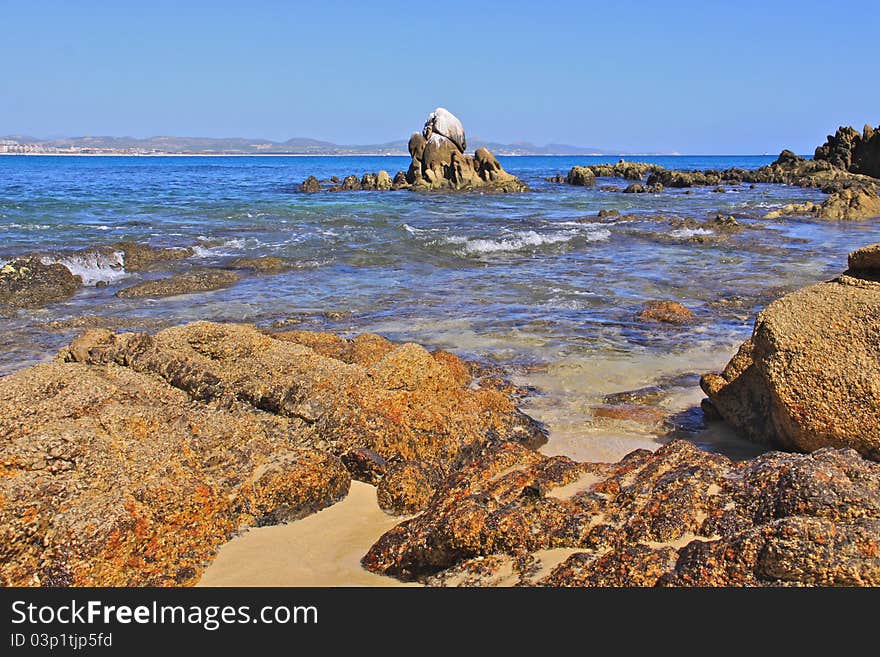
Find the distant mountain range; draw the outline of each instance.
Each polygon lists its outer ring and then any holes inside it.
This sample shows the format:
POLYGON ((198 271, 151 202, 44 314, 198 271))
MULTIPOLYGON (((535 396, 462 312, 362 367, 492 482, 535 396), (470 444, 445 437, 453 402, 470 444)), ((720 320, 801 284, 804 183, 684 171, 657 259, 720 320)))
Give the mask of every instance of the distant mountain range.
MULTIPOLYGON (((293 138, 283 142, 259 139, 182 137, 159 136, 141 139, 129 137, 112 137, 106 136, 41 139, 28 136, 16 135, 0 138, 0 153, 14 153, 145 154, 182 154, 243 155, 269 154, 288 155, 408 155, 406 139, 378 144, 354 145, 344 145, 308 138, 293 138)), ((526 142, 504 144, 475 138, 469 141, 469 149, 485 147, 498 155, 618 155, 627 153, 563 144, 551 144, 539 146, 526 142)))

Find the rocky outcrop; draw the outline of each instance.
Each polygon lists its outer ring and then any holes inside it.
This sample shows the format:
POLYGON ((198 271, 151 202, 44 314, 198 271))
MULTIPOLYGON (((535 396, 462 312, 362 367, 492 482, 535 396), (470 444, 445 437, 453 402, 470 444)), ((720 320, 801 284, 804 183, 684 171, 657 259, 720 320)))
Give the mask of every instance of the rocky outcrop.
POLYGON ((35 255, 31 255, 13 259, 0 268, 0 305, 4 304, 15 307, 38 307, 68 298, 73 295, 82 284, 82 279, 74 274, 66 267, 57 263, 45 264, 41 258, 35 255))
POLYGON ((646 185, 639 183, 635 183, 626 187, 623 191, 623 193, 660 193, 664 191, 663 184, 657 183, 646 185))
POLYGON ((3 585, 56 586, 169 586, 194 584, 216 548, 244 526, 285 522, 308 514, 341 499, 348 490, 350 476, 337 457, 307 448, 301 437, 302 421, 268 414, 231 399, 222 404, 195 403, 188 393, 155 376, 144 375, 116 363, 100 367, 71 362, 53 362, 0 378, 0 424, 4 437, 0 467, 0 581, 3 585))
POLYGON ((520 180, 505 171, 492 153, 484 148, 479 148, 472 157, 465 154, 466 140, 464 129, 460 121, 444 108, 437 108, 427 119, 422 133, 415 133, 411 136, 408 147, 412 160, 405 179, 413 189, 432 189, 471 190, 476 189, 506 192, 526 191, 528 187, 520 180))
POLYGON ((164 278, 146 281, 118 290, 115 295, 121 298, 163 297, 202 292, 212 291, 228 287, 238 282, 239 276, 231 271, 216 269, 195 269, 188 272, 164 278))
POLYGON ((820 218, 835 220, 862 220, 880 217, 880 186, 854 186, 833 192, 819 207, 817 214, 820 218))
POLYGON ((825 143, 815 149, 814 159, 818 161, 825 161, 838 168, 857 174, 862 174, 876 178, 880 178, 880 125, 875 129, 869 125, 865 125, 861 134, 855 129, 851 127, 840 127, 834 135, 829 135, 825 143))
MULTIPOLYGON (((580 186, 594 186, 596 177, 617 177, 635 181, 641 181, 652 172, 665 170, 663 166, 639 162, 629 162, 622 159, 614 164, 602 164, 572 167, 567 177, 563 179, 559 176, 551 180, 551 182, 565 182, 571 185, 580 186)), ((662 191, 662 186, 655 186, 651 191, 657 192, 662 191)), ((637 191, 637 187, 631 185, 627 188, 632 192, 637 191)))
MULTIPOLYGON (((327 191, 381 191, 405 189, 424 191, 432 190, 513 192, 528 191, 528 186, 516 177, 506 172, 492 153, 484 148, 479 148, 472 156, 465 153, 467 145, 465 132, 460 120, 442 106, 430 114, 421 133, 414 133, 409 140, 408 149, 412 159, 407 173, 399 172, 392 179, 388 172, 368 173, 359 179, 355 176, 347 176, 340 185, 328 186, 327 191)), ((322 190, 320 182, 312 176, 300 186, 301 191, 313 192, 322 190)))
POLYGON ((314 176, 309 176, 300 186, 300 191, 305 192, 317 192, 321 191, 321 185, 319 180, 314 176))
POLYGON ((596 176, 590 168, 581 166, 574 166, 569 172, 565 180, 567 184, 578 186, 593 186, 596 180, 596 176))
POLYGON ((850 254, 853 268, 837 279, 811 286, 785 296, 769 305, 758 315, 752 337, 744 343, 722 373, 705 375, 700 383, 714 408, 726 421, 751 440, 784 448, 810 452, 826 446, 852 448, 869 458, 880 461, 880 352, 878 348, 878 329, 880 321, 880 270, 872 254, 880 247, 876 245, 850 254))
POLYGON ((193 255, 194 251, 189 247, 155 247, 147 244, 132 242, 119 242, 111 245, 110 249, 120 251, 123 255, 125 269, 129 272, 149 271, 167 263, 187 258, 193 255))
POLYGON ((0 583, 8 585, 177 585, 194 583, 216 549, 241 527, 289 521, 331 504, 346 494, 351 473, 381 483, 389 511, 406 514, 426 504, 427 485, 451 468, 468 462, 489 442, 509 440, 535 447, 545 440, 537 424, 517 410, 509 396, 474 382, 463 363, 447 352, 431 354, 414 344, 394 345, 377 335, 348 340, 327 334, 264 334, 251 326, 200 322, 148 334, 89 330, 63 350, 56 361, 0 378, 0 515, 0 583))
POLYGON ((370 571, 435 585, 652 586, 869 585, 880 584, 880 467, 850 450, 824 449, 811 455, 772 453, 739 464, 719 455, 708 454, 683 441, 675 441, 654 452, 639 449, 615 464, 579 463, 564 457, 546 457, 513 444, 493 446, 468 466, 452 474, 435 493, 425 511, 382 535, 362 561, 370 571))

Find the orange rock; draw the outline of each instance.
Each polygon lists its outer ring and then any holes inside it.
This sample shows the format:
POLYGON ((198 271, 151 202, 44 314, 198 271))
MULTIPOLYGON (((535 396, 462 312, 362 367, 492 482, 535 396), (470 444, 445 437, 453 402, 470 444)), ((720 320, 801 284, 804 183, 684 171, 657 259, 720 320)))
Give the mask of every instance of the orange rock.
POLYGON ((693 318, 692 312, 680 303, 672 301, 649 301, 644 305, 644 309, 639 314, 639 318, 643 320, 653 321, 677 325, 689 323, 693 318))

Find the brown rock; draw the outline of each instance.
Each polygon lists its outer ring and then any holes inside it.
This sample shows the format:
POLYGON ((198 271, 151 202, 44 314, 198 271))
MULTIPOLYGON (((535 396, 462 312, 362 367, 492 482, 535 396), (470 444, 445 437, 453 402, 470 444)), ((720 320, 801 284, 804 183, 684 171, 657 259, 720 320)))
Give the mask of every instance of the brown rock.
POLYGON ((660 424, 664 421, 666 414, 662 409, 648 406, 631 404, 619 404, 609 405, 604 405, 591 408, 594 418, 599 418, 624 421, 628 421, 649 426, 656 426, 660 424))
POLYGON ((880 217, 880 200, 875 187, 850 187, 832 193, 821 205, 818 210, 818 217, 835 220, 861 220, 880 217))
POLYGON ((880 244, 873 244, 859 249, 849 254, 848 261, 849 268, 852 270, 873 272, 880 271, 880 244))
POLYGON ((16 258, 7 263, 0 268, 0 303, 15 307, 39 307, 72 296, 82 284, 82 278, 74 275, 63 265, 56 263, 44 264, 38 256, 33 255, 16 258))
POLYGON ((693 318, 692 312, 680 303, 672 301, 649 301, 644 304, 644 308, 638 315, 639 319, 664 323, 678 325, 689 323, 693 318))
POLYGON ((811 286, 785 296, 769 305, 759 314, 752 337, 746 342, 720 375, 706 374, 700 383, 723 418, 752 441, 811 452, 825 446, 850 447, 875 460, 880 458, 880 363, 877 353, 876 327, 880 325, 880 297, 878 283, 843 275, 836 280, 811 286))
POLYGON ((436 489, 445 477, 445 468, 439 463, 427 461, 404 461, 393 464, 386 472, 377 487, 377 499, 379 507, 391 515, 409 515, 419 512, 427 506, 436 489))
POLYGON ((875 548, 880 537, 880 465, 864 460, 851 450, 824 449, 811 455, 772 453, 738 464, 720 455, 708 454, 683 441, 673 441, 654 453, 639 449, 615 464, 577 463, 563 457, 546 457, 512 444, 490 447, 482 456, 448 477, 420 515, 405 521, 381 537, 362 560, 368 570, 436 585, 550 585, 554 586, 755 585, 876 585, 880 580, 880 555, 875 548))
POLYGON ((190 247, 154 247, 146 244, 131 242, 117 242, 109 247, 122 252, 126 271, 133 272, 152 270, 166 263, 191 257, 194 252, 190 247))
MULTIPOLYGON (((509 398, 495 391, 469 388, 451 358, 436 358, 416 345, 394 346, 376 335, 353 340, 299 337, 299 343, 265 335, 252 326, 197 323, 164 330, 155 335, 89 330, 58 355, 60 360, 0 378, 0 431, 6 438, 0 449, 0 582, 7 584, 100 585, 191 585, 219 546, 241 526, 286 522, 339 500, 349 488, 348 467, 373 483, 385 476, 388 460, 431 462, 439 465, 467 463, 488 441, 511 440, 536 445, 544 439, 536 424, 516 410, 509 398), (305 343, 346 354, 352 363, 318 353, 305 343)), ((385 485, 390 497, 404 504, 418 504, 417 493, 402 474, 385 485)))
POLYGON ((357 177, 353 175, 349 175, 344 178, 342 182, 342 190, 347 191, 357 191, 361 190, 361 184, 357 177))
POLYGON ((597 177, 589 167, 575 166, 569 172, 566 179, 566 182, 571 185, 580 186, 594 186, 597 177))
POLYGON ((300 191, 312 193, 321 191, 321 186, 319 180, 314 176, 310 176, 300 185, 300 191))
POLYGON ((829 135, 825 144, 817 148, 814 155, 814 160, 824 160, 836 167, 855 173, 880 178, 880 126, 876 129, 866 124, 861 134, 852 127, 840 127, 834 135, 829 135))
POLYGON ((0 425, 5 436, 0 483, 0 526, 4 527, 0 555, 0 580, 4 585, 95 586, 185 585, 194 583, 218 546, 243 526, 281 522, 300 517, 335 502, 346 494, 350 476, 337 458, 306 448, 296 421, 260 412, 232 400, 222 407, 195 403, 187 393, 158 378, 114 364, 98 366, 56 361, 0 378, 0 425))
POLYGON ((169 277, 142 282, 119 290, 115 295, 121 298, 162 297, 218 290, 232 285, 239 280, 239 276, 233 272, 219 269, 195 269, 188 272, 169 277))
POLYGON ((234 269, 238 269, 253 270, 262 273, 278 273, 291 268, 291 264, 282 258, 271 256, 263 256, 259 257, 244 257, 236 258, 230 262, 229 266, 234 269))

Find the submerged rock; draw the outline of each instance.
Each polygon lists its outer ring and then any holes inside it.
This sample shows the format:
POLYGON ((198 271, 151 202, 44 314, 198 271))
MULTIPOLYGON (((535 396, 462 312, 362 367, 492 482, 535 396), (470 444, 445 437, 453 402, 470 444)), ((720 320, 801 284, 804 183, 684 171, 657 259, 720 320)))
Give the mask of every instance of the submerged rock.
POLYGON ((384 534, 362 560, 370 571, 435 585, 455 585, 644 586, 877 585, 880 581, 880 556, 874 547, 880 539, 880 465, 866 461, 850 450, 824 449, 810 456, 772 453, 741 463, 701 451, 686 441, 673 441, 654 453, 639 449, 615 464, 579 463, 564 457, 546 457, 511 443, 489 448, 479 459, 451 475, 435 493, 425 511, 384 534))
POLYGON ((194 252, 192 248, 186 247, 154 247, 148 244, 132 242, 119 242, 112 244, 109 248, 122 252, 126 271, 135 272, 151 270, 162 264, 191 257, 194 252))
POLYGON ((172 296, 217 290, 231 286, 239 280, 239 276, 231 271, 216 269, 195 269, 188 272, 164 278, 146 281, 119 290, 115 295, 121 298, 157 297, 172 296))
POLYGON ((55 263, 45 264, 36 254, 13 259, 0 268, 0 303, 15 307, 38 307, 68 298, 73 295, 82 284, 82 278, 74 275, 65 265, 55 263))
POLYGON ((752 441, 810 452, 826 446, 853 448, 870 459, 880 460, 880 362, 878 358, 876 329, 880 324, 880 283, 876 282, 873 254, 879 247, 875 245, 851 254, 851 270, 837 279, 811 286, 787 295, 769 305, 758 315, 752 337, 743 345, 721 374, 706 374, 700 382, 713 406, 724 419, 752 441))
POLYGON ((233 259, 228 266, 235 269, 251 270, 262 273, 278 273, 289 269, 293 266, 285 259, 273 256, 263 256, 259 257, 242 257, 233 259))
POLYGON ((639 314, 640 319, 670 324, 679 325, 685 324, 693 320, 693 316, 692 312, 680 303, 672 301, 662 301, 656 300, 646 302, 643 309, 639 314))

